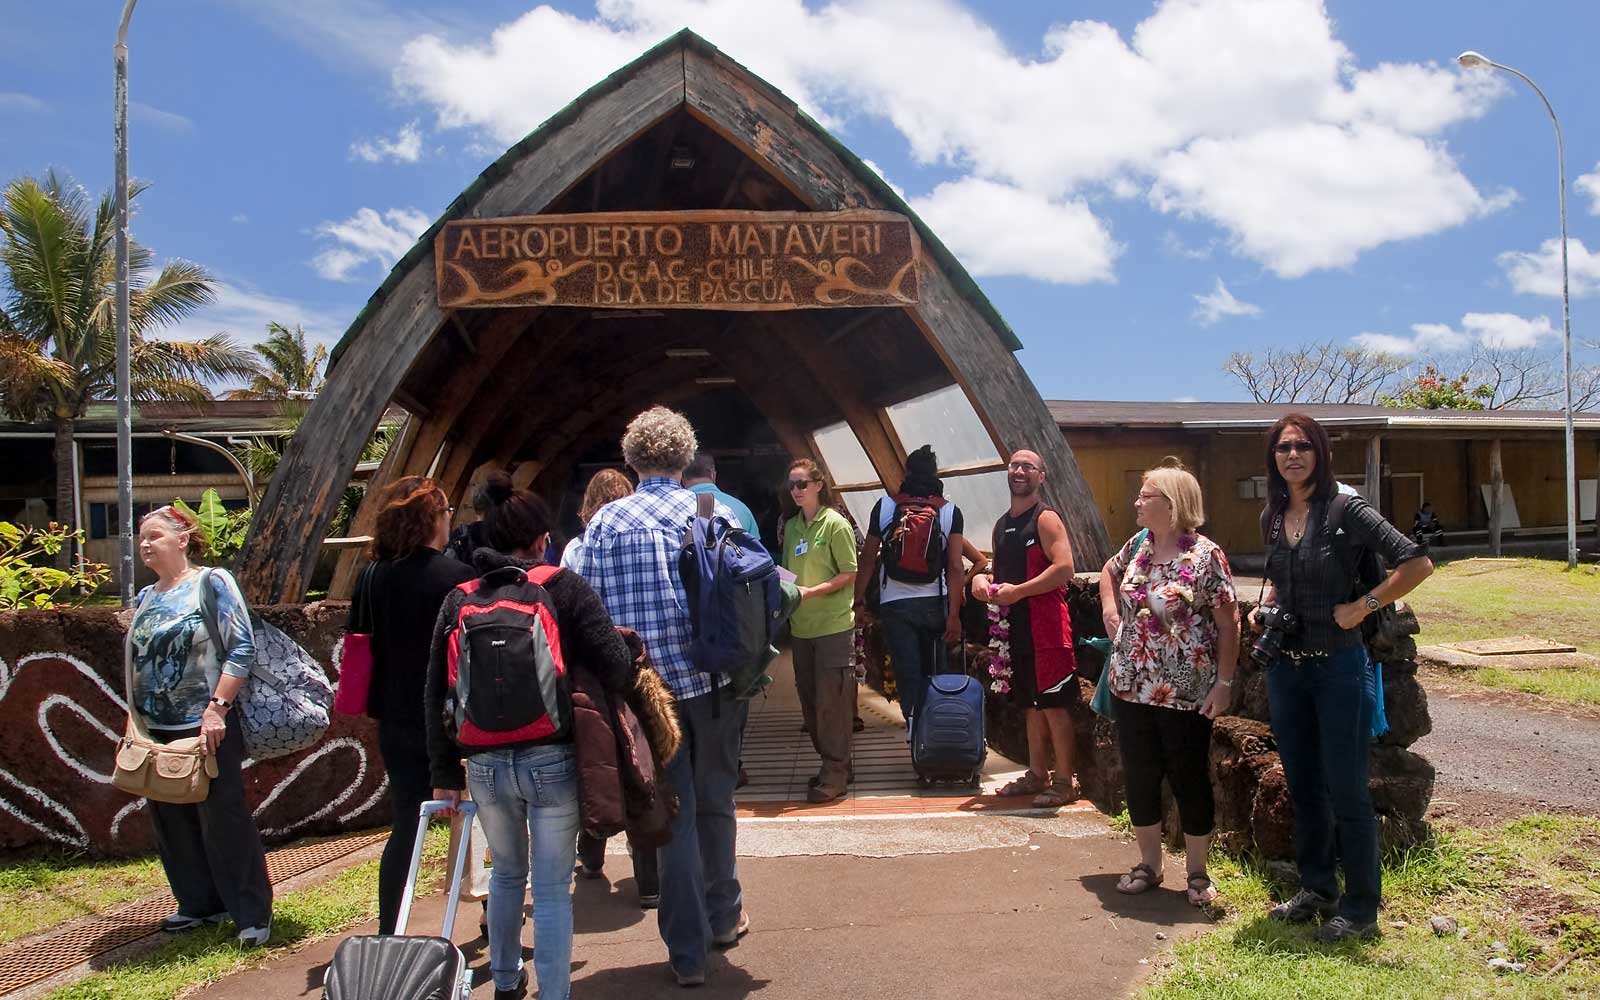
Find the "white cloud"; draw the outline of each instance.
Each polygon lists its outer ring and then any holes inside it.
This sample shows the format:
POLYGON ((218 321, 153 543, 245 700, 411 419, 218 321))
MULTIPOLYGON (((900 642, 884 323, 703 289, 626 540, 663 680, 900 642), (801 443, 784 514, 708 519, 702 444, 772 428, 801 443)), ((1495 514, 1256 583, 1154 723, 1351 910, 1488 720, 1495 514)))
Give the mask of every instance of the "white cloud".
POLYGON ((1447 355, 1463 351, 1475 345, 1496 349, 1512 350, 1537 346, 1542 342, 1556 337, 1557 333, 1548 316, 1540 315, 1530 319, 1508 313, 1467 313, 1461 319, 1459 329, 1443 323, 1412 324, 1410 337, 1378 333, 1362 333, 1353 338, 1358 345, 1369 349, 1407 356, 1447 355))
POLYGON ((1574 182, 1574 188, 1588 195, 1591 200, 1590 205, 1590 214, 1600 215, 1600 163, 1597 162, 1595 172, 1579 176, 1574 182))
POLYGON ((36 97, 24 93, 9 91, 0 91, 0 113, 7 112, 17 112, 37 114, 46 113, 50 110, 50 106, 44 101, 36 97))
POLYGON ((1259 306, 1238 300, 1228 289, 1221 278, 1217 276, 1213 290, 1209 293, 1193 295, 1197 305, 1192 317, 1202 326, 1210 326, 1227 317, 1257 316, 1262 312, 1259 306))
POLYGON ((1180 259, 1195 260, 1204 260, 1210 258, 1216 247, 1216 240, 1208 240, 1204 245, 1196 247, 1188 247, 1174 230, 1168 229, 1163 234, 1161 241, 1161 248, 1168 256, 1180 259))
POLYGON ((1364 70, 1338 36, 1322 0, 1163 0, 1126 36, 1107 23, 1085 20, 1054 24, 1035 44, 1014 50, 992 26, 955 0, 768 0, 754 18, 746 0, 597 0, 594 17, 578 17, 542 4, 467 43, 433 31, 402 47, 393 78, 401 97, 431 109, 440 128, 459 128, 503 146, 527 133, 600 76, 686 24, 778 87, 819 120, 844 132, 856 116, 887 120, 902 134, 913 157, 1055 206, 1071 206, 1081 225, 1092 213, 1091 197, 1126 198, 1146 193, 1156 210, 1204 220, 1227 232, 1231 249, 1286 277, 1347 265, 1373 246, 1448 229, 1509 204, 1512 194, 1482 194, 1463 173, 1438 136, 1451 125, 1480 115, 1506 87, 1497 78, 1426 63, 1384 63, 1364 70))
POLYGON ((321 223, 316 230, 318 238, 333 241, 334 245, 317 254, 310 263, 322 277, 337 281, 357 280, 356 271, 371 262, 387 269, 408 251, 433 220, 416 208, 393 208, 382 213, 364 206, 348 219, 321 223))
POLYGON ((216 282, 214 302, 190 314, 179 325, 162 330, 161 337, 195 341, 224 332, 240 344, 248 346, 265 339, 267 323, 277 322, 290 327, 301 326, 310 340, 332 347, 359 309, 359 302, 344 310, 310 307, 290 299, 264 292, 243 282, 236 283, 224 280, 216 282))
POLYGON ((414 163, 420 158, 422 147, 422 134, 417 122, 413 121, 401 127, 393 139, 379 137, 373 140, 361 140, 352 144, 351 157, 372 163, 377 163, 389 159, 397 162, 414 163))
POLYGON ((1081 199, 1054 202, 1037 195, 993 181, 971 178, 939 185, 930 195, 913 199, 909 203, 974 275, 1018 275, 1052 283, 1073 284, 1114 281, 1113 262, 1123 249, 1081 199))
POLYGON ((249 216, 245 213, 239 212, 234 214, 230 217, 230 221, 236 224, 248 224, 250 221, 249 216))
POLYGON ((183 115, 161 109, 139 101, 130 101, 129 106, 130 121, 137 124, 144 124, 165 131, 176 133, 189 133, 194 131, 195 125, 193 120, 183 115))
MULTIPOLYGON (((1561 245, 1558 237, 1543 242, 1537 252, 1508 251, 1499 255, 1497 259, 1515 291, 1524 294, 1561 297, 1561 245)), ((1581 298, 1600 292, 1600 251, 1590 251, 1579 238, 1568 238, 1568 270, 1571 298, 1581 298)))
POLYGON ((356 63, 381 72, 391 71, 405 43, 423 33, 461 34, 473 27, 470 15, 440 8, 447 5, 437 5, 427 14, 399 10, 387 0, 318 0, 314 4, 301 0, 223 0, 245 16, 257 19, 265 28, 301 44, 341 70, 356 63))

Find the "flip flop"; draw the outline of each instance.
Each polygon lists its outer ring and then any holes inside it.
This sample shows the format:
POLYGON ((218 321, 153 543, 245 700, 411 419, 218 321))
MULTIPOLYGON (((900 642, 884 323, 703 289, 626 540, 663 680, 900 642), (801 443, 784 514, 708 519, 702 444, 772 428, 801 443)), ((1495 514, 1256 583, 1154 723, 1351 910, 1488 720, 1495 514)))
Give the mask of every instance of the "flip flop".
POLYGON ((1116 888, 1119 893, 1130 895, 1141 894, 1162 884, 1163 876, 1159 874, 1150 866, 1142 862, 1133 866, 1130 870, 1119 882, 1116 888))
POLYGON ((1190 903, 1197 907, 1206 907, 1219 896, 1219 889, 1205 871, 1188 874, 1187 882, 1187 895, 1190 903))

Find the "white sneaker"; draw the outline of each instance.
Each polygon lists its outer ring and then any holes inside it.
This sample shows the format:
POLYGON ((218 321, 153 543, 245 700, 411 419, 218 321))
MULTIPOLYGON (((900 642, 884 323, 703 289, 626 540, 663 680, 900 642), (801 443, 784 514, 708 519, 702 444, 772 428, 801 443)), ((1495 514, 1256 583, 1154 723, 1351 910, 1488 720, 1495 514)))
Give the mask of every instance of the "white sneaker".
POLYGON ((268 925, 251 927, 240 930, 237 936, 237 940, 242 947, 250 948, 264 946, 268 941, 271 935, 271 924, 269 919, 268 925))

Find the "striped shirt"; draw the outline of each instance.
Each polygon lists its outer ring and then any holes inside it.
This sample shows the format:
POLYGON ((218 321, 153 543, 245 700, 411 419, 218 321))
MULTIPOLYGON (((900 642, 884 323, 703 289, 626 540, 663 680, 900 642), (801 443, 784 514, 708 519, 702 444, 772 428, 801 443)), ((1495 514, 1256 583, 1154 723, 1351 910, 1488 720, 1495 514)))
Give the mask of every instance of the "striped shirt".
MULTIPOLYGON (((697 496, 669 477, 643 478, 634 493, 607 504, 593 515, 582 537, 582 545, 569 568, 583 577, 597 592, 615 624, 633 629, 641 635, 652 664, 680 701, 712 692, 713 676, 697 668, 690 658, 691 634, 687 595, 679 573, 678 558, 685 530, 696 512, 697 496)), ((719 502, 715 513, 733 521, 733 512, 719 502)))

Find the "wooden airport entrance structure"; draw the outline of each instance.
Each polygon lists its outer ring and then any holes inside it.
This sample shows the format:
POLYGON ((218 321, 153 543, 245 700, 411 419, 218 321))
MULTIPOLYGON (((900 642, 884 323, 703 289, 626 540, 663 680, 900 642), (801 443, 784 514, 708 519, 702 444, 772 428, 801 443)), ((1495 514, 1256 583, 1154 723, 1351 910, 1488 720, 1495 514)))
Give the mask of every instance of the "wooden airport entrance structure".
MULTIPOLYGON (((368 497, 401 475, 432 474, 460 507, 473 477, 489 467, 510 468, 517 483, 548 493, 562 489, 577 462, 649 404, 692 405, 702 393, 735 391, 789 453, 818 457, 847 495, 862 500, 901 481, 907 451, 930 442, 940 454, 948 492, 973 513, 1004 505, 1003 460, 1016 447, 1038 450, 1050 468, 1046 497, 1065 519, 1081 568, 1099 567, 1110 547, 1096 505, 1050 413, 1012 353, 1022 346, 964 269, 881 178, 776 90, 687 30, 605 79, 508 151, 461 194, 388 276, 333 351, 326 386, 310 407, 256 513, 240 577, 256 603, 302 600, 327 530, 362 448, 391 404, 411 415, 369 485, 368 497)), ((360 556, 343 556, 329 596, 348 595, 360 556)), ((371 530, 373 503, 358 512, 354 532, 371 530)), ((967 532, 986 545, 988 526, 975 518, 967 532)))

